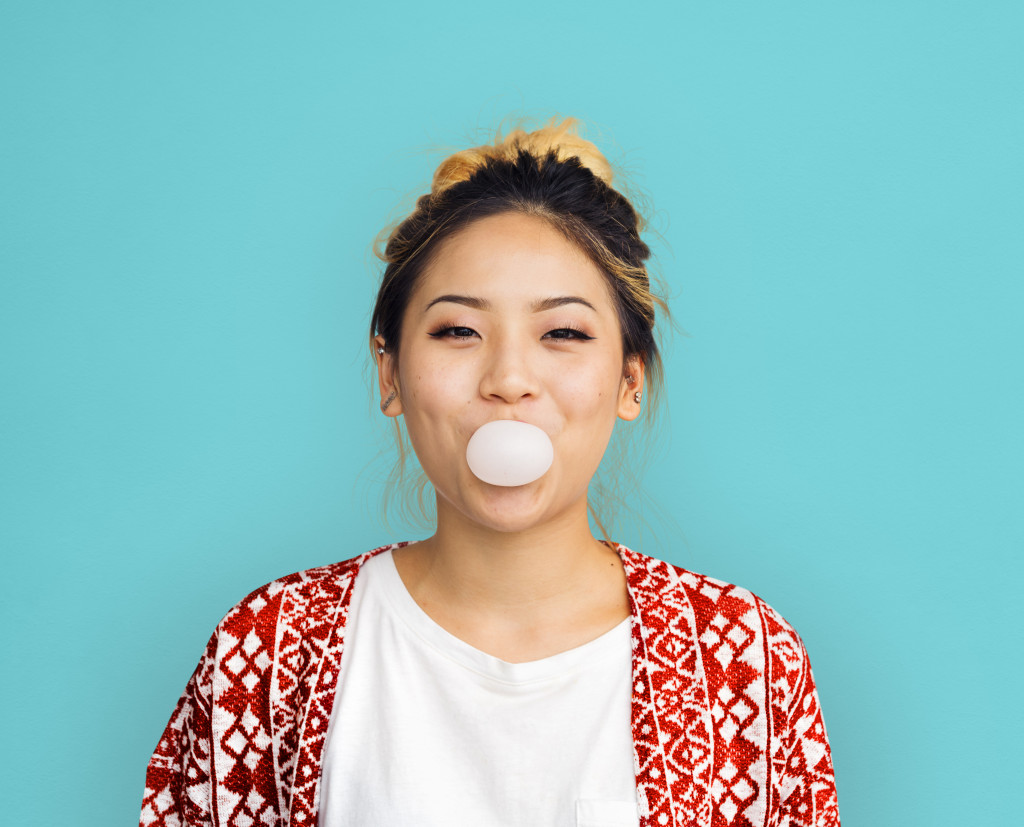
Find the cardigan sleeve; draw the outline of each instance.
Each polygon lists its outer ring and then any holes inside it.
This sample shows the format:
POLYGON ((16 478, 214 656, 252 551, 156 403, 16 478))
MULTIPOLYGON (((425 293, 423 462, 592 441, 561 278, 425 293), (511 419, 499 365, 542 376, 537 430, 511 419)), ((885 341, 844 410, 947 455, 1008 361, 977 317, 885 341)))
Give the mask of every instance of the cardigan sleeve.
POLYGON ((781 827, 838 827, 839 819, 832 757, 819 701, 807 653, 801 638, 792 630, 792 638, 796 656, 795 667, 790 673, 792 694, 779 720, 781 727, 779 743, 780 749, 775 761, 778 777, 779 808, 777 824, 781 827))
POLYGON ((140 818, 140 827, 207 827, 212 824, 210 761, 212 750, 211 710, 212 678, 219 634, 215 631, 209 641, 197 667, 187 684, 148 764, 143 802, 140 818))

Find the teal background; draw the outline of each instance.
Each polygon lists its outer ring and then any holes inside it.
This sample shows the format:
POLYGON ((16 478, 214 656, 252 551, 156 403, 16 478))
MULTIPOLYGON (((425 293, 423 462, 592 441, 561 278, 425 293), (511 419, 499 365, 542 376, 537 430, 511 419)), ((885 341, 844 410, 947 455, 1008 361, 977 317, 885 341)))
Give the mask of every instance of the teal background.
POLYGON ((834 754, 845 825, 965 825, 1019 819, 1021 756, 1022 407, 1024 8, 1017 2, 901 2, 464 3, 4 2, 0 14, 2 201, 0 328, 0 506, 4 824, 135 824, 146 762, 215 622, 245 592, 275 577, 422 533, 379 525, 367 475, 382 435, 364 372, 364 338, 376 272, 370 240, 428 180, 440 146, 462 146, 509 113, 572 114, 594 124, 599 144, 630 170, 656 206, 654 247, 682 330, 668 347, 669 426, 646 481, 667 518, 624 527, 617 540, 759 592, 800 629, 812 658, 834 754))

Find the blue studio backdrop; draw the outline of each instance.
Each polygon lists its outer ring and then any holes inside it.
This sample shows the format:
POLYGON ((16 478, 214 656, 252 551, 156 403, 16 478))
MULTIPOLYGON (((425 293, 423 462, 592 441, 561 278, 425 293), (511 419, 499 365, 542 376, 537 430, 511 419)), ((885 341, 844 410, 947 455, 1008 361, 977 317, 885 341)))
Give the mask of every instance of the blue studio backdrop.
POLYGON ((422 533, 378 521, 373 476, 382 431, 367 373, 366 331, 378 268, 369 252, 373 236, 425 185, 444 147, 461 147, 509 114, 574 115, 651 200, 654 251, 681 331, 667 341, 668 420, 645 482, 654 504, 614 539, 760 593, 799 629, 810 653, 832 743, 843 823, 876 827, 1002 823, 1018 812, 1021 765, 1022 397, 1024 8, 1018 2, 569 2, 477 3, 5 2, 0 7, 0 545, 2 552, 2 822, 21 826, 134 824, 147 760, 214 624, 246 592, 278 576, 422 533))

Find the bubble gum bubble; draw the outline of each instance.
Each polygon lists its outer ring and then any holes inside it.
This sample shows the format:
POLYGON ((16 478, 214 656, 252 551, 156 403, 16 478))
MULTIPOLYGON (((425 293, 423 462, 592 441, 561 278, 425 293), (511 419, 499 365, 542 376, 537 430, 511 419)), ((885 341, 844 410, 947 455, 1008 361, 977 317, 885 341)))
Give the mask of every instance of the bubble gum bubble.
POLYGON ((548 470, 553 461, 553 446, 546 432, 532 424, 511 420, 494 420, 483 425, 472 435, 467 446, 466 459, 471 471, 480 479, 489 484, 509 487, 525 485, 538 479, 548 470))

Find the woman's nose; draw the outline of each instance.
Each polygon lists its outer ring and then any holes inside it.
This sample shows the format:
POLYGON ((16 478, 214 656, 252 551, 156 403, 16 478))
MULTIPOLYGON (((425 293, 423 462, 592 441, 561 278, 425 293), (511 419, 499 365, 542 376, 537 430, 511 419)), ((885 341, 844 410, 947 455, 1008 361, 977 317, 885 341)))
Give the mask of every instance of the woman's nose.
POLYGON ((539 385, 536 374, 531 366, 527 347, 522 343, 514 343, 507 340, 495 342, 487 356, 487 362, 481 378, 480 391, 485 398, 499 399, 508 403, 514 403, 525 397, 537 395, 539 385))

